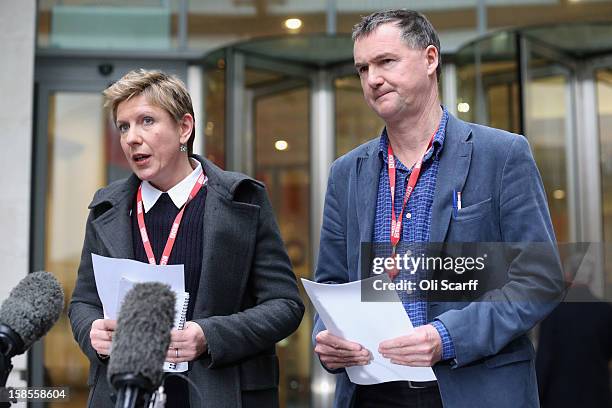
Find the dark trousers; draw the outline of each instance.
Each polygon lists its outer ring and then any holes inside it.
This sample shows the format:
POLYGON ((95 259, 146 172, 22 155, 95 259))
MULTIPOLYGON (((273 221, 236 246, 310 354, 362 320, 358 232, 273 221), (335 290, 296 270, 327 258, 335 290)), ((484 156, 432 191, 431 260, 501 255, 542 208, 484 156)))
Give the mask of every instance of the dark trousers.
POLYGON ((176 376, 168 376, 165 380, 165 390, 167 399, 165 407, 168 408, 189 408, 190 406, 189 396, 190 392, 189 386, 185 380, 176 376))
POLYGON ((425 388, 410 388, 407 382, 403 381, 398 381, 371 385, 357 385, 355 397, 355 408, 443 408, 438 386, 432 386, 425 388))

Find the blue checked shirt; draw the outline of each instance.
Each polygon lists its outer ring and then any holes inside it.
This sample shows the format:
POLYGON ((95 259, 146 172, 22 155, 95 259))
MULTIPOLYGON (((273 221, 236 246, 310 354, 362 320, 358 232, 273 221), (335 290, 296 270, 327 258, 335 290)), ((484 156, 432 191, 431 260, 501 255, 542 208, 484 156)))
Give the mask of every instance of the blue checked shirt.
MULTIPOLYGON (((438 130, 434 137, 432 148, 427 151, 424 157, 420 175, 417 183, 406 205, 403 215, 401 236, 397 250, 397 254, 403 254, 409 250, 416 255, 418 251, 418 243, 428 242, 430 238, 430 230, 432 214, 432 207, 439 165, 439 155, 443 147, 448 116, 447 110, 443 106, 443 113, 438 130)), ((385 128, 380 137, 379 154, 383 163, 382 169, 379 176, 379 181, 373 238, 373 242, 390 244, 391 212, 391 198, 388 167, 388 137, 385 128)), ((405 291, 398 291, 399 296, 406 311, 415 327, 426 324, 427 306, 424 294, 419 289, 409 293, 405 291)), ((396 158, 396 184, 394 204, 394 210, 397 217, 400 213, 409 177, 413 169, 408 169, 396 158)), ((437 329, 441 337, 443 349, 442 356, 443 360, 455 358, 455 350, 451 337, 442 322, 435 320, 431 324, 437 329)), ((417 279, 422 277, 419 272, 412 274, 401 271, 395 281, 403 280, 416 282, 414 287, 418 288, 417 279)))

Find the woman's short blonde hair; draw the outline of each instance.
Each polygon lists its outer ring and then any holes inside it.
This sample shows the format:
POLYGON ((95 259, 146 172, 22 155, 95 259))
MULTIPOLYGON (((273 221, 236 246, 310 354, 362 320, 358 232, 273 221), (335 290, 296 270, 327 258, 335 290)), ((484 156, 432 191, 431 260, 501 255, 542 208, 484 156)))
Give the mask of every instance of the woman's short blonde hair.
POLYGON ((119 104, 136 96, 143 95, 149 103, 166 110, 179 124, 185 114, 190 114, 194 119, 194 127, 188 142, 189 155, 193 150, 193 143, 195 136, 195 118, 191 98, 184 83, 176 77, 157 70, 150 70, 138 69, 129 72, 116 82, 103 91, 105 99, 105 107, 109 107, 112 111, 113 121, 116 122, 117 109, 119 104))

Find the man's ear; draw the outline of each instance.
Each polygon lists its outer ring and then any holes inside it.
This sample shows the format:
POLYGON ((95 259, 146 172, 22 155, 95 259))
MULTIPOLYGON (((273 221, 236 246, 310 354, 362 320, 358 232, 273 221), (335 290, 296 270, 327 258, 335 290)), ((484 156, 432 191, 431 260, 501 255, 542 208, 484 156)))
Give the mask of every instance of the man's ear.
POLYGON ((427 59, 427 71, 428 75, 435 75, 437 68, 439 64, 439 52, 437 48, 433 45, 429 45, 425 50, 425 55, 427 59))

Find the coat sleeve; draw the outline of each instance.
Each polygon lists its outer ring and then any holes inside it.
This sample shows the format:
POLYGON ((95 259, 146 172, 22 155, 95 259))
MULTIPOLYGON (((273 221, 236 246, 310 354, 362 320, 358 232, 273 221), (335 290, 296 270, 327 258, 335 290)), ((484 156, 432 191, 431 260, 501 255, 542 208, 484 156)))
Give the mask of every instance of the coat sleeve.
MULTIPOLYGON (((337 170, 338 166, 336 161, 331 167, 325 199, 324 206, 320 240, 319 254, 315 274, 315 281, 319 283, 332 284, 347 283, 349 279, 347 258, 346 237, 346 207, 341 205, 342 201, 339 196, 335 185, 338 175, 337 170)), ((316 337, 318 333, 326 329, 318 314, 315 314, 312 340, 313 348, 316 344, 316 337)), ((332 373, 337 373, 344 372, 344 369, 330 370, 323 366, 328 371, 332 373)))
POLYGON ((460 367, 485 357, 497 354, 510 342, 525 333, 552 311, 562 297, 564 287, 552 224, 540 176, 526 139, 520 135, 512 141, 503 167, 499 195, 499 216, 501 233, 503 242, 517 244, 521 250, 508 266, 507 282, 499 288, 490 290, 479 300, 471 303, 462 309, 446 311, 437 317, 447 328, 453 340, 456 352, 455 366, 460 367), (536 242, 541 244, 529 245, 536 242))
POLYGON ((93 210, 91 210, 87 220, 85 236, 75 289, 74 289, 70 303, 68 313, 74 338, 77 342, 82 350, 91 362, 101 362, 95 350, 92 346, 90 340, 90 334, 91 326, 94 320, 103 318, 103 311, 101 302, 98 295, 93 269, 91 255, 97 239, 96 235, 91 224, 93 217, 93 210))
POLYGON ((250 202, 260 207, 257 223, 257 233, 253 259, 249 275, 249 289, 255 300, 254 305, 234 314, 214 316, 195 320, 202 328, 208 343, 209 357, 209 366, 213 368, 235 363, 269 348, 296 330, 300 323, 304 312, 304 306, 299 294, 295 277, 278 228, 269 199, 264 188, 257 184, 249 182, 250 202))

